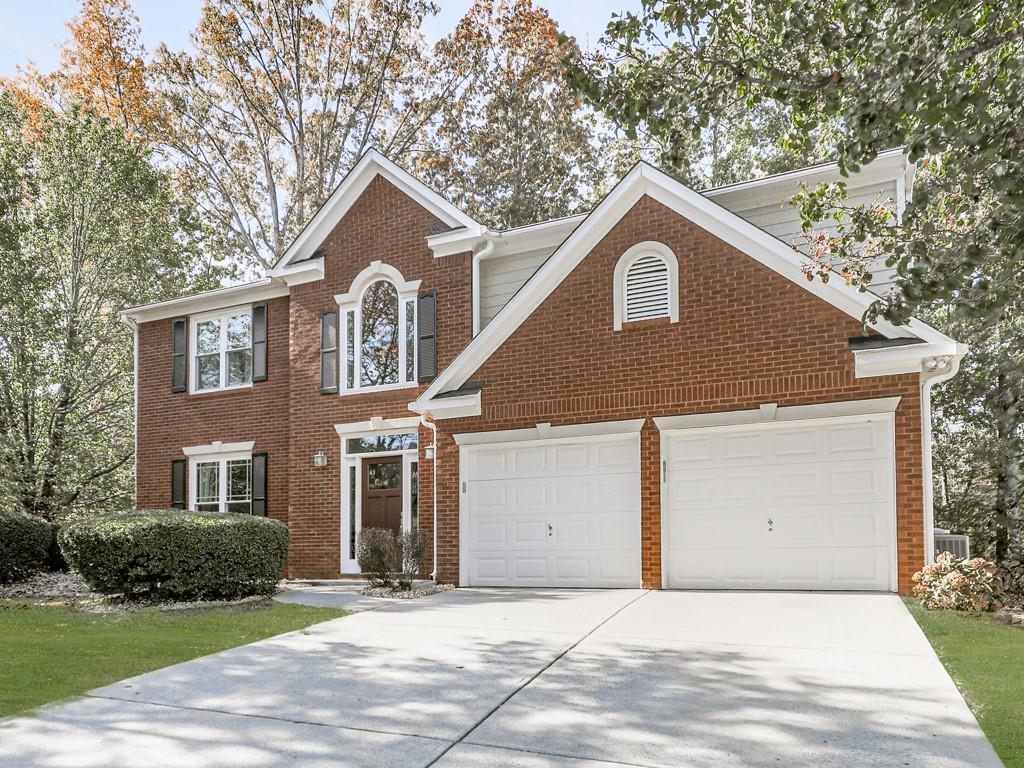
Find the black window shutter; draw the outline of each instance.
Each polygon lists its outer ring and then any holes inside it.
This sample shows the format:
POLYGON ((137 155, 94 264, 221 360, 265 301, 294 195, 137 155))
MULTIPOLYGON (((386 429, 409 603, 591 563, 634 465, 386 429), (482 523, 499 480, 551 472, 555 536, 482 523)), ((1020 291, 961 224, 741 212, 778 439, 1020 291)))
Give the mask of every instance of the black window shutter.
POLYGON ((252 461, 252 495, 251 510, 253 515, 266 517, 267 513, 267 453, 253 454, 252 461))
POLYGON ((172 392, 183 392, 187 390, 187 329, 188 325, 187 318, 177 318, 172 321, 172 392))
POLYGON ((171 467, 171 507, 178 509, 185 509, 186 505, 185 496, 185 476, 187 460, 183 459, 172 460, 171 467))
POLYGON ((419 294, 417 302, 417 334, 418 348, 417 353, 418 381, 422 383, 431 381, 437 374, 436 304, 436 292, 419 294))
POLYGON ((339 366, 338 361, 338 311, 324 311, 321 316, 321 366, 320 389, 321 393, 336 393, 338 389, 339 366))
POLYGON ((253 371, 252 381, 264 381, 268 379, 267 370, 267 304, 255 304, 252 308, 253 371))

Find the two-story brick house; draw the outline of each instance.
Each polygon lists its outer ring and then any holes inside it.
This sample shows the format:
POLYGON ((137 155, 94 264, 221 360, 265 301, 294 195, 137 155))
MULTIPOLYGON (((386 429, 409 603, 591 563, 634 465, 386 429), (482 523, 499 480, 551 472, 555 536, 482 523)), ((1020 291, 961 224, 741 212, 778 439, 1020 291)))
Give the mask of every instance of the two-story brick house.
MULTIPOLYGON (((500 232, 487 229, 376 152, 367 153, 263 280, 127 310, 122 314, 137 330, 137 503, 143 507, 173 506, 271 515, 291 527, 290 576, 326 578, 358 573, 354 543, 361 527, 419 528, 430 543, 429 565, 439 580, 467 585, 844 589, 909 590, 911 574, 931 556, 929 388, 955 372, 964 348, 920 321, 897 327, 880 320, 862 334, 861 316, 873 297, 836 281, 807 281, 800 268, 795 212, 783 205, 799 185, 837 177, 830 165, 697 193, 647 165, 637 165, 591 213, 500 232)), ((901 153, 890 151, 850 182, 855 199, 893 199, 898 213, 913 177, 901 153)))

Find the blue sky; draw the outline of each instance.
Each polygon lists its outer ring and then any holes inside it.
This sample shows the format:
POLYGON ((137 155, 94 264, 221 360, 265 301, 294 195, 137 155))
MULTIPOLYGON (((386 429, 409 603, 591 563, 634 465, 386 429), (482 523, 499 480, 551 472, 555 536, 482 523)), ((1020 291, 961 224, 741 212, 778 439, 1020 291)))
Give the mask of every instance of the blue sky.
MULTIPOLYGON (((15 75, 17 67, 32 59, 42 71, 51 71, 57 65, 59 44, 67 37, 65 22, 77 13, 80 4, 79 0, 0 0, 0 77, 15 75)), ((197 22, 202 0, 133 0, 133 5, 141 21, 143 42, 150 54, 160 41, 175 49, 187 47, 190 32, 197 22)), ((613 13, 639 8, 639 0, 539 0, 538 4, 548 9, 563 30, 575 36, 585 48, 593 46, 613 13)), ((469 5, 471 0, 440 0, 441 12, 424 24, 428 39, 435 40, 450 31, 469 5)))

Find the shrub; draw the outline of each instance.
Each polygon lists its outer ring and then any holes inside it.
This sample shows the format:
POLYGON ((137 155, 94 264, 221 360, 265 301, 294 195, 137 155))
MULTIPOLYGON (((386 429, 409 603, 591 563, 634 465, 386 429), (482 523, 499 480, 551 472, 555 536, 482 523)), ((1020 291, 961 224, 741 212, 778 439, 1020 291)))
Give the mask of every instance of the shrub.
POLYGON ((360 532, 357 549, 357 560, 361 570, 369 579, 371 585, 409 590, 421 569, 424 550, 422 538, 417 530, 398 533, 391 529, 379 528, 367 528, 360 532))
POLYGON ((0 583, 19 580, 43 569, 47 563, 53 538, 53 532, 50 524, 44 519, 19 510, 9 511, 0 511, 0 583))
POLYGON ((939 555, 935 562, 913 575, 913 592, 927 609, 945 609, 975 611, 995 611, 1001 606, 1003 587, 996 565, 982 558, 960 559, 947 552, 939 555))
POLYGON ((272 519, 233 513, 205 513, 176 510, 141 510, 136 512, 78 518, 64 525, 59 534, 60 546, 65 558, 93 590, 108 594, 121 594, 129 599, 170 600, 233 599, 251 595, 272 594, 284 572, 290 535, 286 526, 272 519))
POLYGON ((1005 562, 1001 563, 997 574, 1001 580, 1005 591, 1004 600, 1010 607, 1024 609, 1024 558, 1011 558, 1005 562))

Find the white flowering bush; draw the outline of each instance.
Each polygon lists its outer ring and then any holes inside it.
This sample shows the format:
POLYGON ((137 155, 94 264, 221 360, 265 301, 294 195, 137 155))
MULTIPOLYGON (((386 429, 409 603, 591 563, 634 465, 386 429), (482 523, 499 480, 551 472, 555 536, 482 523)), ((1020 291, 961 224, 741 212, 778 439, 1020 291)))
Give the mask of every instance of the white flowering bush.
POLYGON ((959 559, 949 552, 938 555, 935 563, 927 566, 913 575, 913 595, 920 599, 923 606, 931 610, 993 611, 998 610, 1002 606, 1003 584, 997 573, 997 565, 982 558, 959 559))

